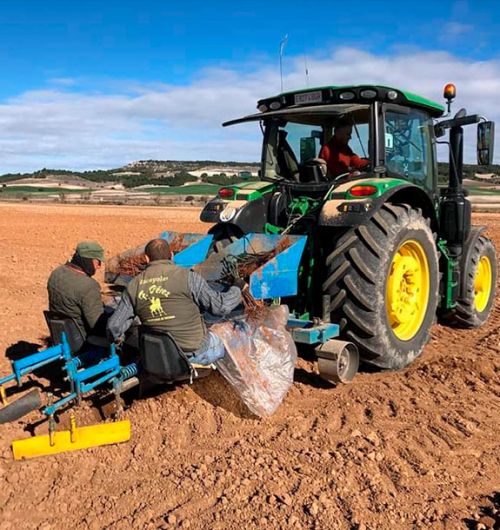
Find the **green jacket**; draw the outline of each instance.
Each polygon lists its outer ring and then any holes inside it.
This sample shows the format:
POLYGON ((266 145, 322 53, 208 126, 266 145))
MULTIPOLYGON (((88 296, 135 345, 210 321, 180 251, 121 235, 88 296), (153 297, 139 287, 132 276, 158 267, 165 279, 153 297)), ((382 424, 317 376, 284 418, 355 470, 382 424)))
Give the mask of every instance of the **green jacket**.
POLYGON ((49 277, 47 286, 49 299, 49 310, 71 318, 74 320, 85 338, 95 325, 103 312, 103 304, 101 298, 100 287, 97 281, 83 273, 79 272, 66 264, 55 269, 49 277))
POLYGON ((193 299, 192 293, 188 286, 188 280, 189 270, 180 267, 167 260, 158 260, 150 263, 147 268, 130 282, 127 288, 135 313, 141 321, 142 325, 160 331, 170 332, 181 349, 188 352, 197 350, 206 334, 207 330, 198 306, 193 299))

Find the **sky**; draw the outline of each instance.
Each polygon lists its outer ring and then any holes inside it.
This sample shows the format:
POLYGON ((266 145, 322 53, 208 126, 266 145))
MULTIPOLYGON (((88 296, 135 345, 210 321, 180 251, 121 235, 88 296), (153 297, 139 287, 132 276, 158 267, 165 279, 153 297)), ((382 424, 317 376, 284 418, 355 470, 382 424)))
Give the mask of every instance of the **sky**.
MULTIPOLYGON (((449 81, 458 86, 453 112, 462 108, 500 122, 500 8, 497 0, 420 1, 413 2, 365 0, 308 2, 303 0, 265 2, 193 1, 114 1, 3 0, 0 4, 0 63, 3 71, 0 86, 0 173, 33 171, 44 167, 83 170, 120 167, 133 161, 146 159, 259 161, 260 155, 260 132, 256 123, 224 128, 220 123, 256 111, 257 100, 280 92, 279 44, 288 36, 283 52, 283 85, 285 90, 324 85, 375 83, 406 89, 442 103, 442 88, 449 81)), ((465 162, 475 163, 475 133, 471 125, 466 131, 465 162)), ((500 163, 500 123, 497 128, 495 163, 500 163)))

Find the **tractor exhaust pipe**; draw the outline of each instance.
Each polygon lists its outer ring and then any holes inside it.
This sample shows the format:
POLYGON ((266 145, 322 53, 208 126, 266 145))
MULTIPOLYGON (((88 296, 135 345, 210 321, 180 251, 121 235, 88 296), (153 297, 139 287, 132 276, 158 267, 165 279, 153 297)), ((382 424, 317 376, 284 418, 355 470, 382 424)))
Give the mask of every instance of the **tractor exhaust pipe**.
POLYGON ((463 172, 463 128, 459 126, 450 128, 450 141, 449 164, 449 188, 457 191, 462 190, 463 172))
POLYGON ((443 191, 443 199, 441 204, 440 227, 440 231, 441 237, 447 241, 447 245, 451 255, 455 259, 461 258, 463 245, 469 234, 471 222, 471 207, 470 203, 467 199, 462 185, 463 177, 463 128, 460 126, 455 126, 450 128, 449 182, 449 186, 443 191))

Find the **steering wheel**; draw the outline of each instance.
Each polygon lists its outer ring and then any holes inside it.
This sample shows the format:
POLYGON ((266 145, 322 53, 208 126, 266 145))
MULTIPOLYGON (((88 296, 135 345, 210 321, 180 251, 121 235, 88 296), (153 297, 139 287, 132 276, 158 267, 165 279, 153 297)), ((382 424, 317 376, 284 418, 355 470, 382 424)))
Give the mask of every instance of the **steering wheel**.
POLYGON ((329 180, 327 176, 327 166, 326 161, 320 158, 311 158, 306 160, 301 164, 299 170, 302 175, 306 174, 308 168, 319 168, 319 175, 318 172, 313 172, 319 177, 319 181, 315 179, 316 182, 326 182, 329 180))

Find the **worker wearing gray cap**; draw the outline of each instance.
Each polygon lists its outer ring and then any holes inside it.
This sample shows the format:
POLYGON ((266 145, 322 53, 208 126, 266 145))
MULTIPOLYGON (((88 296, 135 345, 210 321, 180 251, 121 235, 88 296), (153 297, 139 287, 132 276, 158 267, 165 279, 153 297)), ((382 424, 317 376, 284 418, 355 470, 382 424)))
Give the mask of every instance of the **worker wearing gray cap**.
POLYGON ((73 319, 85 339, 90 333, 100 335, 105 334, 105 326, 104 307, 102 302, 99 283, 92 277, 100 267, 104 259, 104 250, 99 243, 92 241, 83 241, 78 244, 70 261, 56 268, 49 277, 47 286, 49 301, 49 311, 73 319))

